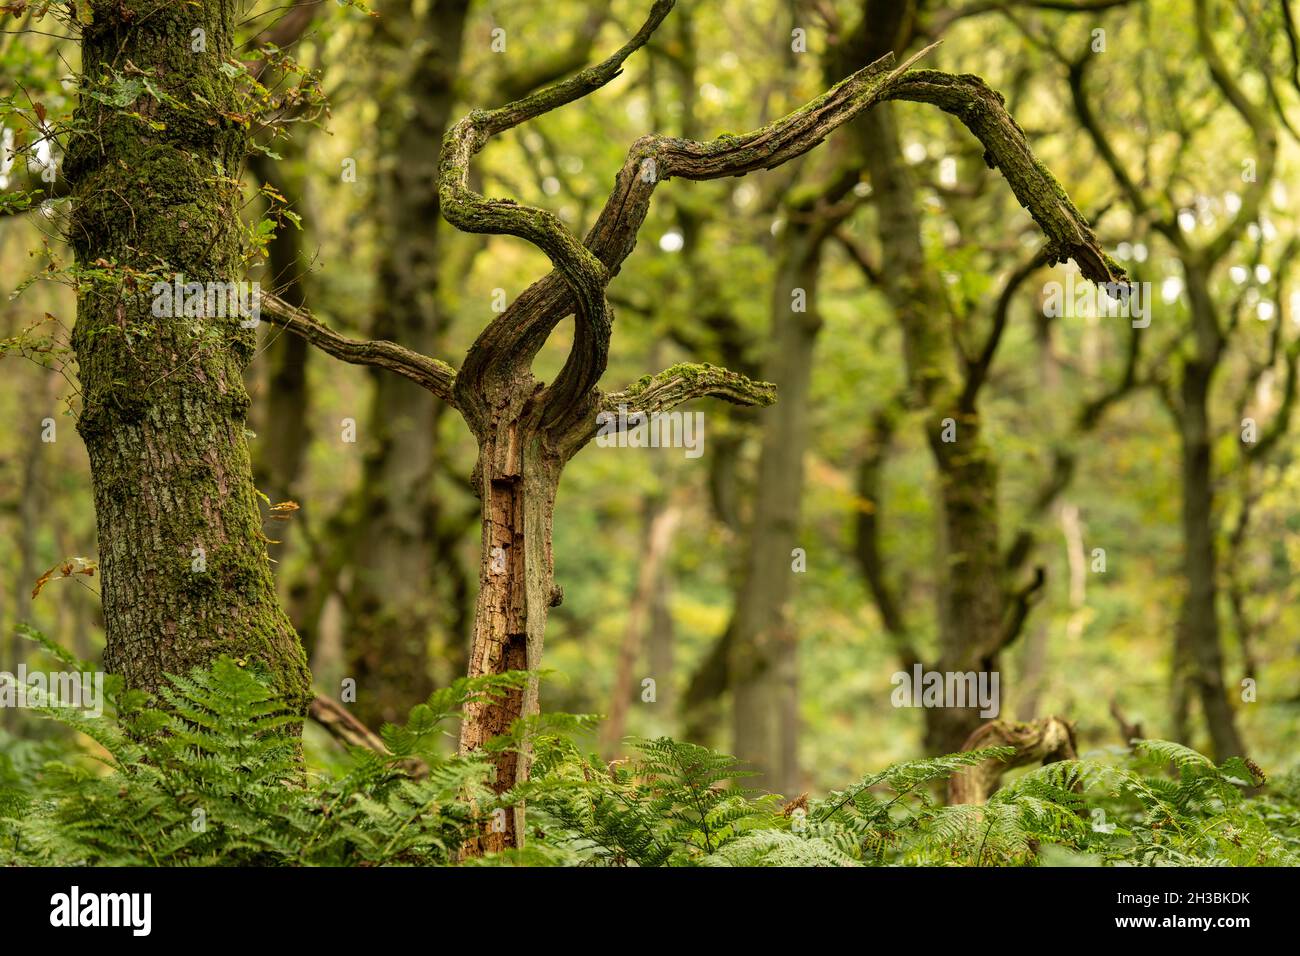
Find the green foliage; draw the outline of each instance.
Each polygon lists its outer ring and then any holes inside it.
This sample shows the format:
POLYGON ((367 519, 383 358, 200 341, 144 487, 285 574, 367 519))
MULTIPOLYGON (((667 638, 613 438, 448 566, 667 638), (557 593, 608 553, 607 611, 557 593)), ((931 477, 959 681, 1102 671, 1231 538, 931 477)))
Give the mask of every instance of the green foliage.
MULTIPOLYGON (((447 756, 445 725, 467 701, 488 699, 529 680, 525 673, 456 681, 413 709, 406 723, 383 728, 388 754, 356 749, 335 772, 308 770, 299 738, 284 731, 295 719, 263 676, 226 657, 209 669, 172 677, 160 703, 110 686, 111 720, 51 707, 39 711, 90 740, 73 746, 0 737, 0 865, 447 865, 497 810, 527 801, 528 840, 523 848, 465 862, 474 865, 694 866, 1029 865, 1300 865, 1300 774, 1267 786, 1261 769, 1237 757, 1218 766, 1194 750, 1166 741, 1142 741, 1118 758, 1065 761, 1028 771, 997 791, 986 806, 942 806, 934 799, 934 789, 965 768, 1011 754, 1002 748, 897 763, 825 798, 789 801, 739 786, 748 775, 735 758, 673 739, 631 740, 632 758, 607 764, 583 752, 574 739, 590 722, 562 714, 522 723, 476 756, 447 756), (490 790, 491 752, 527 743, 534 755, 531 779, 501 797, 490 790)), ((32 631, 67 668, 84 669, 85 665, 32 631)))
POLYGON ((644 866, 689 865, 728 846, 753 828, 768 825, 779 815, 774 795, 757 795, 733 783, 748 776, 735 758, 692 744, 664 738, 634 741, 635 759, 604 765, 596 758, 583 755, 571 740, 553 736, 538 740, 533 782, 522 785, 514 796, 527 799, 540 820, 539 828, 546 839, 575 850, 585 862, 644 866))
POLYGON ((930 789, 964 768, 1011 753, 1001 748, 902 762, 867 777, 854 786, 811 802, 802 797, 782 809, 772 795, 755 795, 722 781, 744 777, 733 758, 667 739, 635 742, 636 759, 608 766, 582 755, 571 741, 553 738, 540 745, 534 780, 520 789, 530 802, 530 818, 543 842, 574 852, 578 861, 591 865, 836 866, 849 865, 1296 865, 1300 830, 1300 779, 1294 775, 1264 794, 1247 795, 1263 780, 1259 771, 1236 757, 1217 767, 1201 754, 1167 741, 1145 741, 1115 763, 1095 759, 1055 763, 1022 775, 994 795, 986 806, 938 806, 930 789), (1173 767, 1176 776, 1151 774, 1153 764, 1173 767))
POLYGON ((171 677, 164 707, 146 705, 139 693, 113 693, 117 720, 94 719, 69 710, 46 709, 41 712, 91 739, 99 747, 46 760, 36 769, 29 749, 6 750, 0 775, 0 862, 33 865, 434 865, 450 862, 496 801, 486 784, 491 768, 483 758, 446 757, 439 746, 444 724, 467 700, 484 699, 518 683, 518 677, 458 681, 415 708, 406 726, 385 728, 388 756, 358 749, 338 776, 319 776, 304 769, 300 741, 283 730, 296 721, 262 676, 224 657, 209 670, 171 677))

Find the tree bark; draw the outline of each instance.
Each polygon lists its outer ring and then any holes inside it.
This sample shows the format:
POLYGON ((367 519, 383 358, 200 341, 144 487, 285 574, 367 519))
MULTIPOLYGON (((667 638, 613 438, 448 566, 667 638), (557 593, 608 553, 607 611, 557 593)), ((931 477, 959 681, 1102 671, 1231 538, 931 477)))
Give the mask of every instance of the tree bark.
MULTIPOLYGON (((481 445, 476 477, 482 505, 482 539, 479 584, 468 673, 470 678, 538 668, 548 609, 560 599, 554 589, 551 538, 555 496, 564 458, 537 435, 528 436, 518 422, 509 422, 500 429, 498 439, 481 445)), ((507 691, 493 700, 467 703, 460 733, 461 753, 477 750, 493 738, 508 733, 515 721, 536 711, 537 688, 535 675, 526 688, 507 691)), ((526 755, 513 748, 495 754, 493 789, 502 794, 527 778, 526 755)), ((496 851, 521 845, 522 806, 506 818, 504 829, 485 829, 471 853, 496 851)))
POLYGON ((236 5, 229 0, 163 6, 144 0, 94 0, 82 30, 83 91, 115 74, 144 72, 168 98, 161 101, 144 92, 126 109, 113 108, 84 94, 75 118, 82 132, 71 140, 66 168, 75 194, 71 234, 78 266, 103 274, 80 293, 73 339, 84 399, 77 427, 89 452, 98 530, 106 636, 104 665, 134 687, 157 692, 167 673, 183 673, 222 654, 262 664, 293 708, 304 714, 310 699, 310 678, 302 648, 275 595, 244 431, 248 400, 241 375, 255 341, 238 317, 153 318, 150 287, 133 286, 125 270, 203 282, 234 282, 240 280, 241 182, 248 133, 228 116, 238 111, 234 88, 220 67, 232 54, 236 5), (205 30, 207 53, 191 52, 194 29, 205 30), (162 128, 144 124, 132 109, 162 128))

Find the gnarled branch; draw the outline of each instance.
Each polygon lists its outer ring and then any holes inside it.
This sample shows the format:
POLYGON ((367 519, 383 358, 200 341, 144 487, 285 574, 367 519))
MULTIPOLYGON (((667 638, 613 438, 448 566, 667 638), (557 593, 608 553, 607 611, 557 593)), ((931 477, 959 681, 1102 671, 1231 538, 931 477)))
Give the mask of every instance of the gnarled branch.
MULTIPOLYGON (((549 211, 507 200, 485 198, 469 187, 469 163, 493 136, 589 94, 619 76, 624 60, 643 45, 674 6, 674 0, 657 0, 639 32, 609 58, 567 80, 491 111, 475 110, 449 129, 443 145, 439 189, 443 215, 448 222, 465 232, 510 235, 527 240, 546 254, 570 291, 577 319, 574 346, 553 390, 560 406, 568 408, 585 392, 593 388, 605 368, 612 320, 603 292, 610 278, 602 263, 549 211)), ((507 377, 536 354, 516 349, 514 340, 500 336, 501 325, 493 323, 471 350, 464 368, 464 383, 479 386, 490 365, 500 365, 503 353, 512 359, 496 373, 507 377)), ((462 406, 466 414, 478 419, 478 397, 465 388, 462 406)))
POLYGON ((680 363, 652 376, 648 376, 622 391, 603 395, 599 408, 606 412, 616 412, 622 407, 633 413, 650 413, 664 411, 696 398, 715 397, 742 406, 768 406, 776 401, 776 385, 766 382, 756 382, 739 373, 707 364, 680 363))
POLYGON ((294 307, 275 296, 263 293, 260 300, 261 314, 274 324, 278 325, 301 337, 326 353, 347 363, 385 368, 413 381, 454 406, 453 392, 456 373, 450 365, 386 340, 355 340, 342 336, 317 321, 308 310, 294 307))
POLYGON ((917 70, 900 77, 886 92, 887 99, 923 102, 936 106, 961 120, 985 147, 985 162, 1000 171, 1019 201, 1030 213, 1051 244, 1049 250, 1051 263, 1073 257, 1084 276, 1099 284, 1124 282, 1126 272, 1103 250, 1091 228, 1050 171, 1035 157, 1021 128, 1006 110, 1002 96, 973 74, 954 75, 930 70, 917 70))

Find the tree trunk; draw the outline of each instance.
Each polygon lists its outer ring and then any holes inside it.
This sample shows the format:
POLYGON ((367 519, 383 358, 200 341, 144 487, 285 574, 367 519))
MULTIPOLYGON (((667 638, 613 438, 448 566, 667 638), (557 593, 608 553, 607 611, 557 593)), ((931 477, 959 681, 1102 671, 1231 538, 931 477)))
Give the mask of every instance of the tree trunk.
MULTIPOLYGON (((458 560, 453 548, 439 547, 439 511, 434 495, 438 423, 445 405, 420 386, 372 368, 373 397, 367 420, 367 448, 354 529, 354 578, 347 606, 346 672, 357 680, 356 715, 370 726, 401 719, 433 690, 429 650, 438 622, 438 564, 458 560)), ((389 153, 381 169, 378 188, 382 234, 373 337, 400 342, 425 354, 441 354, 444 323, 440 277, 442 231, 436 158, 453 109, 468 0, 437 0, 424 15, 414 15, 406 3, 388 3, 376 28, 383 50, 399 63, 393 67, 407 82, 387 92, 379 107, 389 153)))
POLYGON ((142 0, 94 0, 82 30, 83 90, 114 72, 144 71, 166 99, 143 93, 124 110, 83 95, 75 121, 86 133, 72 138, 66 168, 75 193, 71 237, 79 266, 105 275, 80 294, 73 338, 84 399, 78 425, 89 455, 97 519, 106 635, 105 666, 135 687, 157 692, 168 672, 183 673, 225 654, 262 665, 293 707, 305 713, 310 697, 310 678, 302 648, 275 595, 244 432, 248 400, 241 373, 254 348, 254 335, 237 317, 154 318, 151 290, 128 281, 125 269, 194 282, 235 282, 241 278, 241 182, 247 132, 228 117, 239 110, 232 84, 220 68, 232 55, 236 4, 223 0, 164 6, 142 0), (206 53, 191 52, 194 29, 205 30, 206 53), (131 109, 162 128, 146 125, 131 109))
MULTIPOLYGON (((656 501, 648 503, 636 588, 629 603, 624 639, 621 647, 608 716, 601 731, 602 751, 612 757, 624 737, 629 701, 639 691, 635 670, 648 637, 660 622, 654 620, 662 599, 663 568, 681 513, 679 506, 656 501)), ((652 666, 651 675, 656 681, 656 702, 661 703, 672 681, 671 669, 656 670, 652 666)))
MULTIPOLYGON (((914 397, 926 406, 926 429, 937 475, 940 504, 936 592, 940 650, 934 667, 941 671, 996 671, 1002 627, 1004 588, 998 530, 996 463, 981 436, 980 418, 974 400, 963 404, 947 327, 948 317, 944 294, 925 260, 912 180, 903 163, 891 106, 882 105, 856 122, 876 196, 883 254, 888 263, 884 285, 902 330, 909 382, 914 397)), ((925 742, 929 753, 954 753, 982 721, 978 707, 942 708, 925 709, 925 742)))
POLYGON ((809 436, 809 401, 815 343, 822 324, 816 306, 820 243, 804 226, 789 222, 772 301, 772 344, 765 377, 776 384, 782 400, 766 413, 751 531, 730 644, 727 671, 733 695, 733 753, 761 775, 770 775, 763 783, 787 794, 798 792, 797 739, 797 679, 797 644, 789 605, 794 582, 792 551, 797 547, 804 474, 803 459, 809 436), (794 311, 794 291, 801 290, 805 311, 794 311))
POLYGON ((1217 603, 1217 548, 1215 538, 1214 499, 1210 426, 1208 419, 1209 392, 1214 364, 1192 359, 1184 363, 1180 425, 1182 456, 1182 524, 1184 540, 1184 572, 1187 588, 1179 622, 1180 633, 1175 645, 1185 651, 1188 659, 1174 665, 1186 664, 1193 687, 1200 701, 1215 759, 1219 761, 1245 753, 1223 679, 1224 666, 1217 603))
MULTIPOLYGON (((1003 622, 1004 590, 1002 553, 998 544, 997 467, 980 434, 978 417, 971 413, 956 421, 956 441, 949 443, 942 440, 942 424, 931 422, 931 445, 938 472, 942 509, 939 566, 939 654, 934 668, 942 672, 997 671, 1003 622)), ((926 708, 926 747, 932 754, 954 753, 985 719, 980 716, 980 706, 926 708)))
MULTIPOLYGON (((479 584, 468 672, 470 678, 514 671, 534 670, 538 666, 548 610, 560 600, 554 589, 551 538, 555 496, 563 460, 536 437, 521 439, 524 430, 515 422, 498 430, 498 439, 481 444, 476 476, 481 499, 482 533, 479 584)), ((490 701, 470 702, 465 708, 460 737, 461 753, 473 752, 495 736, 507 733, 516 719, 536 712, 537 687, 534 677, 526 688, 509 691, 490 701)), ((489 826, 467 853, 491 852, 521 845, 523 807, 517 807, 500 829, 489 826)), ((502 794, 527 778, 527 757, 514 747, 495 755, 493 790, 502 794)))

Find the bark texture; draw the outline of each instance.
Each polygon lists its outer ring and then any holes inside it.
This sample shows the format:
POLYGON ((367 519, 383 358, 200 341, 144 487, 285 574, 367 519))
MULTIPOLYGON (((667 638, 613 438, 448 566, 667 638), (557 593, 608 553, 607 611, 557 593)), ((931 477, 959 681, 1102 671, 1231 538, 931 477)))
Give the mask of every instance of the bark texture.
POLYGON ((153 281, 239 282, 241 181, 248 132, 227 116, 238 111, 234 88, 219 66, 231 55, 236 5, 228 0, 162 5, 144 0, 96 0, 82 29, 83 91, 66 167, 76 197, 70 235, 79 267, 98 271, 82 285, 73 339, 84 397, 78 427, 89 453, 97 517, 106 635, 105 666, 136 687, 157 691, 167 672, 184 672, 223 653, 265 666, 279 689, 305 713, 309 698, 309 676, 301 646, 276 598, 244 434, 248 400, 241 375, 255 341, 238 316, 155 318, 151 312, 153 281), (159 100, 144 91, 125 109, 110 107, 86 94, 144 74, 167 98, 159 100), (206 31, 206 53, 191 52, 194 29, 206 31))

